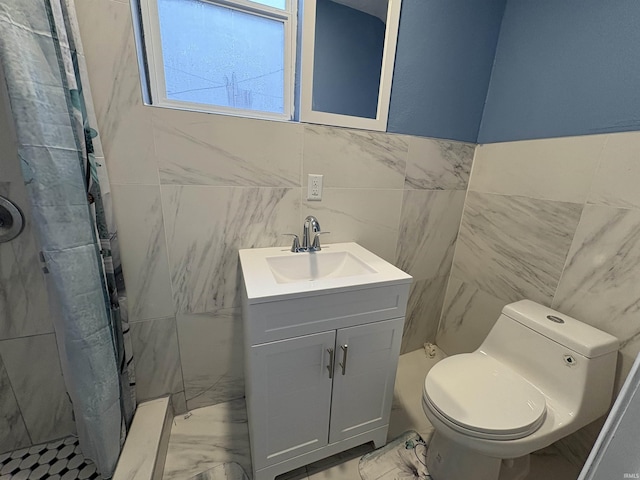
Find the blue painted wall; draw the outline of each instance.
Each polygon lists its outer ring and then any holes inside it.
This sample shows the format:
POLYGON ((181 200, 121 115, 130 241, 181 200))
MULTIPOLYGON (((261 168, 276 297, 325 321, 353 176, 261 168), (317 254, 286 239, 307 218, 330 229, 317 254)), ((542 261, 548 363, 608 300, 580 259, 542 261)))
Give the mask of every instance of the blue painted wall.
POLYGON ((313 110, 370 118, 375 118, 376 114, 385 30, 385 24, 378 18, 368 14, 328 0, 318 0, 316 11, 316 30, 314 60, 313 110))
POLYGON ((488 87, 502 17, 506 0, 403 0, 387 131, 391 132, 474 142, 476 141, 488 87))
POLYGON ((636 130, 640 130, 640 0, 508 0, 505 12, 478 142, 482 143, 636 130))

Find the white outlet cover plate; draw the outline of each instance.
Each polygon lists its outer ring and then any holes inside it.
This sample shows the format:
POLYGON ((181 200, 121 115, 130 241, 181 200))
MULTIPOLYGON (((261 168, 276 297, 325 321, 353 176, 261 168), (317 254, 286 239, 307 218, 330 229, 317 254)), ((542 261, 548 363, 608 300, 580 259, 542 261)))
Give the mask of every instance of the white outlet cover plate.
POLYGON ((319 201, 322 199, 323 179, 323 175, 319 174, 308 174, 308 187, 307 200, 315 201, 319 201))

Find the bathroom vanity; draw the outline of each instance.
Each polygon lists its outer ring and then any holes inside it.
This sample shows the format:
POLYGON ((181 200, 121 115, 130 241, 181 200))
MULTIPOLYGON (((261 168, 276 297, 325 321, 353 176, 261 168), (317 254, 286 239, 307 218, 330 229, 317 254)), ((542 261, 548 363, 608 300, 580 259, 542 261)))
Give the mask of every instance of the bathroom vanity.
POLYGON ((271 480, 278 475, 358 445, 373 441, 377 448, 385 444, 411 277, 355 243, 323 245, 321 252, 294 252, 284 247, 241 250, 239 254, 243 276, 243 316, 245 356, 245 382, 254 480, 271 480))

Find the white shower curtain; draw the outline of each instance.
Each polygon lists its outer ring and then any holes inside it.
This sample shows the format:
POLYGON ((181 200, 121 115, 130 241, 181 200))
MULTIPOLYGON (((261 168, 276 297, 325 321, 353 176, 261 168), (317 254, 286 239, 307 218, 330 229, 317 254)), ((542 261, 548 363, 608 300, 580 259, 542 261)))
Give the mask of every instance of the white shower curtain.
POLYGON ((16 128, 19 156, 50 284, 56 295, 61 314, 54 324, 66 386, 72 402, 81 447, 85 456, 93 460, 104 478, 112 476, 135 406, 135 386, 126 312, 126 298, 119 261, 117 237, 111 213, 109 184, 104 159, 95 157, 95 151, 101 151, 93 114, 84 59, 80 53, 73 0, 1 0, 0 5, 0 58, 16 128))

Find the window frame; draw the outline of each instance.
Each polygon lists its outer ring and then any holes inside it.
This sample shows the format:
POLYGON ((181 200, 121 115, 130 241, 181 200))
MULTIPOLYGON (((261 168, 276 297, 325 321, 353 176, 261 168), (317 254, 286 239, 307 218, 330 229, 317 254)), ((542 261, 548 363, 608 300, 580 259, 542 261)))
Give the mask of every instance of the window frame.
POLYGON ((286 10, 256 3, 249 0, 197 0, 207 3, 282 22, 284 26, 284 113, 279 113, 176 100, 167 98, 161 37, 157 0, 139 0, 142 25, 145 35, 149 37, 144 43, 145 48, 150 99, 151 105, 183 110, 196 111, 262 119, 288 121, 293 119, 294 113, 294 100, 296 53, 297 15, 297 0, 286 0, 286 10))
POLYGON ((304 6, 302 12, 302 34, 300 82, 300 121, 315 124, 328 125, 375 131, 386 131, 387 127, 398 35, 402 0, 388 0, 387 16, 378 98, 376 117, 370 118, 313 110, 313 87, 315 43, 316 13, 317 0, 304 0, 304 6))

